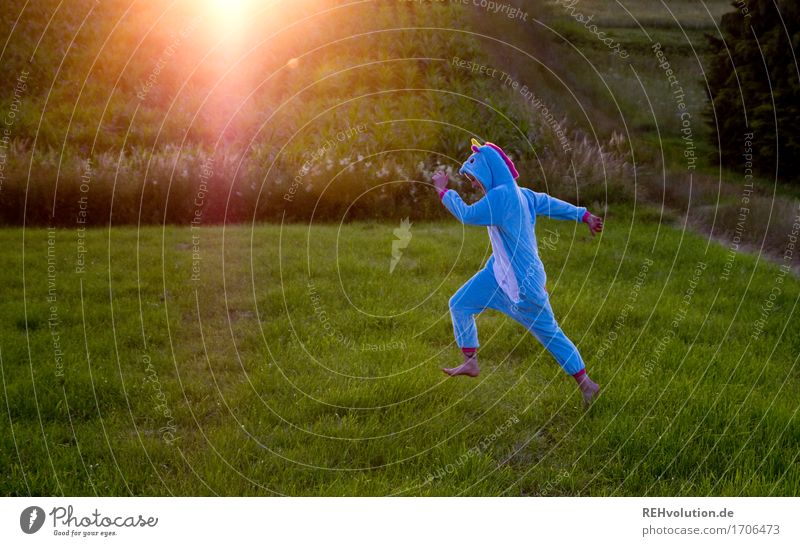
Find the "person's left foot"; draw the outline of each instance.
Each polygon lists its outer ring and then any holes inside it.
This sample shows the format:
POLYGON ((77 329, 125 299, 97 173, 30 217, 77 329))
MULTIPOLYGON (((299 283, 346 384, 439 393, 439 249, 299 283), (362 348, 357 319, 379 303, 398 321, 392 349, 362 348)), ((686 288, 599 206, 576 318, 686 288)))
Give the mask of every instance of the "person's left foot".
POLYGON ((479 374, 479 369, 476 355, 471 357, 466 357, 464 361, 460 366, 453 368, 443 368, 444 372, 451 376, 466 375, 470 377, 477 377, 479 374))

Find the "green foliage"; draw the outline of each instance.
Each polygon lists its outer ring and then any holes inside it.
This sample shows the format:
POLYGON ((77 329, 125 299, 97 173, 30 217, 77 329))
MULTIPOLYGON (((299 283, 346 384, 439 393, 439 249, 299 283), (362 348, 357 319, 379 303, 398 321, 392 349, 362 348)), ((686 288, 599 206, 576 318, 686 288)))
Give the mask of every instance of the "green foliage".
POLYGON ((792 326, 800 285, 789 273, 771 300, 779 269, 744 253, 736 255, 728 281, 721 280, 728 250, 699 236, 658 224, 659 209, 610 209, 603 238, 592 238, 583 225, 539 219, 537 229, 555 314, 582 354, 604 394, 587 414, 574 384, 527 331, 493 310, 479 315, 482 375, 475 381, 446 379, 439 368, 459 362, 446 305, 451 294, 481 266, 488 243, 485 230, 446 223, 411 223, 409 243, 392 273, 390 267, 397 223, 229 226, 196 229, 165 227, 55 230, 50 245, 46 229, 0 229, 0 246, 26 250, 0 254, 0 329, 3 333, 0 438, 0 495, 456 495, 799 495, 800 467, 793 462, 800 448, 800 424, 796 418, 800 332, 792 326), (664 351, 655 353, 692 287, 691 302, 664 351), (752 337, 766 301, 773 305, 761 335, 752 337), (63 376, 56 373, 53 332, 63 354, 63 376), (85 253, 85 272, 75 271, 79 243, 85 253), (708 264, 695 286, 690 286, 698 261, 708 264), (634 293, 645 260, 653 261, 634 293), (485 439, 514 417, 494 440, 485 439))
MULTIPOLYGON (((187 224, 199 213, 204 224, 225 222, 366 219, 404 215, 417 219, 441 218, 444 213, 429 186, 432 169, 444 168, 453 173, 469 153, 470 136, 500 143, 527 171, 524 181, 576 202, 599 194, 582 190, 603 186, 607 172, 620 180, 609 198, 618 202, 633 199, 630 171, 621 156, 573 135, 575 154, 563 154, 554 132, 525 100, 497 78, 482 77, 452 63, 454 57, 484 63, 487 55, 474 37, 457 29, 469 26, 464 6, 448 3, 369 3, 350 6, 329 0, 307 0, 280 24, 254 15, 248 45, 236 54, 211 40, 214 28, 192 11, 192 2, 179 2, 174 10, 159 11, 155 1, 128 11, 125 2, 105 2, 92 11, 73 11, 71 18, 57 16, 35 54, 36 72, 31 74, 5 167, 0 202, 0 218, 5 224, 75 225, 85 198, 85 222, 90 225, 156 223, 187 224), (60 72, 58 43, 74 38, 83 45, 69 49, 60 72), (293 22, 304 28, 302 45, 291 41, 293 22), (211 160, 213 174, 206 180, 198 176, 203 165, 211 160), (52 82, 40 78, 44 66, 54 70, 52 82), (93 168, 88 181, 84 178, 87 161, 93 168), (310 22, 299 18, 301 13, 311 14, 310 22)), ((20 70, 37 44, 24 40, 12 43, 9 67, 20 70)), ((21 19, 36 21, 60 10, 49 0, 21 19)))
POLYGON ((800 160, 800 135, 796 129, 800 124, 800 75, 797 60, 798 45, 800 45, 800 5, 792 1, 753 0, 746 3, 748 12, 744 13, 735 2, 736 10, 723 16, 720 28, 723 36, 707 35, 712 51, 707 70, 710 96, 713 102, 706 113, 713 130, 710 138, 714 146, 718 146, 723 165, 739 172, 743 171, 744 133, 754 133, 753 152, 755 170, 767 176, 774 176, 779 162, 779 176, 785 181, 796 183, 800 160))

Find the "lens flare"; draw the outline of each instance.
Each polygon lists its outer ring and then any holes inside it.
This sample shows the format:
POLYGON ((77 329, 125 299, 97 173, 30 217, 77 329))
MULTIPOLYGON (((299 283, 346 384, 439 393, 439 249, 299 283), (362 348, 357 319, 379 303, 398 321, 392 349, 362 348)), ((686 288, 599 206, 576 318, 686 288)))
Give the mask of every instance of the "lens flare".
POLYGON ((247 20, 247 14, 256 7, 251 0, 203 0, 202 5, 208 16, 218 31, 223 34, 236 33, 244 26, 247 20))

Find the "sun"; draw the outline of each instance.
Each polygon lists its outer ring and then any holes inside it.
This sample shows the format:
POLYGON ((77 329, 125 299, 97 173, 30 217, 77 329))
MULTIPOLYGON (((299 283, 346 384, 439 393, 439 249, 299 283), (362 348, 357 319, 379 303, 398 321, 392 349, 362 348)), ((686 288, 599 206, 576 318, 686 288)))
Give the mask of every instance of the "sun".
POLYGON ((202 19, 209 35, 236 43, 244 42, 255 33, 266 31, 277 31, 297 18, 298 10, 287 0, 179 0, 186 11, 202 19))
POLYGON ((207 16, 222 34, 235 33, 247 24, 248 16, 256 7, 254 0, 201 0, 200 4, 202 4, 207 16))

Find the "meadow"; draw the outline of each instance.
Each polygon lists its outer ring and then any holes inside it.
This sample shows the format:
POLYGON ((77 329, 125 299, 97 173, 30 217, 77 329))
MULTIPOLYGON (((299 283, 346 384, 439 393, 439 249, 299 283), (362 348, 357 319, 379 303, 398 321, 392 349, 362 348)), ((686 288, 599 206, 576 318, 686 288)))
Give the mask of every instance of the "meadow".
POLYGON ((490 251, 485 231, 448 222, 414 222, 409 244, 390 273, 394 224, 380 223, 187 227, 4 229, 0 273, 0 367, 5 418, 0 421, 0 494, 20 495, 799 495, 800 487, 798 400, 800 335, 795 327, 800 281, 757 256, 736 253, 691 232, 659 223, 660 211, 641 206, 609 209, 605 234, 593 239, 582 225, 540 219, 537 230, 554 309, 565 331, 574 339, 603 392, 596 404, 584 412, 575 385, 522 327, 491 311, 479 316, 482 374, 476 380, 447 378, 439 369, 457 362, 447 304, 452 293, 480 267, 490 251))
MULTIPOLYGON (((45 0, 22 10, 19 1, 0 5, 10 38, 1 60, 8 75, 28 74, 26 90, 18 90, 12 77, 0 83, 0 116, 16 109, 10 142, 3 141, 0 209, 0 378, 5 418, 0 419, 0 495, 800 495, 797 304, 800 293, 794 235, 800 194, 794 180, 756 179, 749 189, 741 172, 719 169, 703 79, 707 42, 730 1, 582 0, 575 7, 612 36, 629 55, 623 61, 556 2, 511 1, 530 15, 525 23, 451 2, 350 2, 307 0, 259 8, 238 28, 205 3, 111 0, 94 5, 45 0), (587 412, 572 381, 523 328, 493 311, 479 316, 481 377, 449 379, 439 369, 457 363, 447 300, 484 262, 491 251, 484 229, 458 226, 443 210, 428 183, 434 169, 454 170, 468 154, 470 137, 499 142, 524 173, 519 183, 589 207, 606 218, 606 232, 593 239, 583 226, 540 219, 537 230, 555 312, 604 391, 587 412), (659 41, 685 91, 696 149, 696 169, 688 173, 681 119, 652 45, 659 41), (393 232, 410 216, 409 243, 392 269, 393 232), (508 79, 471 72, 453 58, 508 75, 508 79), (571 150, 565 154, 555 129, 561 129, 571 150), (508 82, 532 91, 536 104, 508 82)), ((468 201, 477 195, 455 182, 468 201)))

